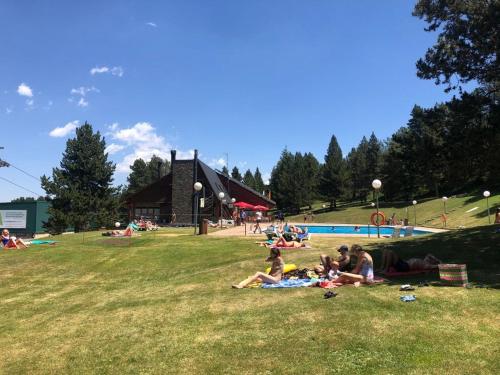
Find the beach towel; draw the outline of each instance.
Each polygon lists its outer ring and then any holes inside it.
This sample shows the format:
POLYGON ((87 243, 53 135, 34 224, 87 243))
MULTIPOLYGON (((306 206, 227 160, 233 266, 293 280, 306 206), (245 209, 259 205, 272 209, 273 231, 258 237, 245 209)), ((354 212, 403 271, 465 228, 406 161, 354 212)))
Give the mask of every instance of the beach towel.
POLYGON ((267 288, 265 289, 274 288, 292 288, 309 287, 313 285, 319 281, 319 279, 284 279, 279 282, 280 283, 275 284, 271 284, 265 283, 262 284, 262 288, 267 288))
POLYGON ((305 245, 307 246, 299 247, 281 247, 273 246, 273 248, 276 248, 280 250, 295 249, 309 249, 313 248, 309 245, 305 245))
POLYGON ((29 243, 35 245, 48 244, 52 245, 56 243, 57 243, 57 241, 49 240, 33 240, 29 243))
MULTIPOLYGON (((326 279, 321 278, 323 279, 319 279, 319 284, 316 286, 326 289, 336 288, 345 285, 351 285, 353 284, 348 284, 338 285, 334 284, 337 282, 334 280, 331 281, 326 279)), ((375 276, 373 280, 373 284, 382 283, 386 281, 384 278, 379 277, 375 276)), ((361 285, 366 285, 364 284, 363 284, 361 285)))

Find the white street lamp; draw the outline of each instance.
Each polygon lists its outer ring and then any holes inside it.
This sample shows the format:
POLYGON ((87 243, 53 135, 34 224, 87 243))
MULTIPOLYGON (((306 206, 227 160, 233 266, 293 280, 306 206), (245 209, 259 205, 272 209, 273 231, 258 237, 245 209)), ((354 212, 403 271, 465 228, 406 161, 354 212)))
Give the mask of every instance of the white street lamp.
POLYGON ((375 207, 375 203, 373 201, 371 204, 371 207, 375 207))
POLYGON ((417 201, 415 200, 413 200, 412 203, 414 207, 414 225, 415 227, 417 222, 416 209, 417 201))
POLYGON ((198 223, 199 209, 199 192, 202 190, 203 186, 200 182, 195 182, 193 186, 194 192, 195 190, 194 197, 194 234, 196 235, 198 223))
POLYGON ((223 193, 222 191, 218 193, 218 196, 220 200, 220 227, 222 230, 222 210, 223 200, 225 196, 224 191, 223 193))
POLYGON ((379 191, 382 185, 382 182, 378 179, 376 179, 372 181, 372 187, 374 188, 375 192, 376 200, 377 224, 377 237, 380 238, 380 225, 379 221, 380 219, 379 212, 379 208, 378 197, 379 191))
POLYGON ((489 205, 489 201, 488 199, 490 195, 490 192, 486 190, 486 191, 483 192, 483 196, 486 198, 487 209, 488 217, 488 221, 490 225, 491 223, 490 212, 489 205))

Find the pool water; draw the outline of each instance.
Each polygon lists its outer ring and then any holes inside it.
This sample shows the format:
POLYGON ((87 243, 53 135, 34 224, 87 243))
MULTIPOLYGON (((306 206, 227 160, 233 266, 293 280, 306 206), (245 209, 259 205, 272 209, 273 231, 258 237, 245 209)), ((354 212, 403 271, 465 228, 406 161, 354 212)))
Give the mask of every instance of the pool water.
MULTIPOLYGON (((358 226, 358 227, 346 225, 333 226, 323 225, 302 225, 300 226, 303 230, 306 226, 309 233, 332 234, 351 234, 368 235, 368 233, 371 235, 377 235, 377 226, 358 226)), ((392 236, 394 228, 389 226, 380 226, 380 235, 388 236, 392 236)), ((413 229, 413 235, 419 235, 432 233, 432 232, 423 230, 419 230, 413 229)), ((405 228, 403 226, 401 229, 400 236, 404 236, 405 232, 405 228)))

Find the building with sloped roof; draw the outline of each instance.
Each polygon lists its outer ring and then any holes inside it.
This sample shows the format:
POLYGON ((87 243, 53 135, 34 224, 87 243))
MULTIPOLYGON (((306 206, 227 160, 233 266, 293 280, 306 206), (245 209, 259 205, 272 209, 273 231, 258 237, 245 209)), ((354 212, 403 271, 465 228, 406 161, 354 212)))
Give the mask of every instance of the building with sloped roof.
POLYGON ((275 208, 275 202, 268 197, 254 190, 240 182, 213 169, 198 159, 198 153, 196 149, 192 160, 176 160, 176 150, 171 150, 171 169, 170 173, 132 195, 127 200, 129 219, 143 217, 156 220, 161 223, 172 223, 188 225, 194 223, 195 205, 195 197, 194 182, 200 182, 203 187, 198 194, 199 202, 199 219, 205 218, 215 221, 221 217, 225 219, 230 219, 234 210, 232 203, 241 201, 254 205, 260 205, 270 208, 275 208), (219 199, 219 192, 224 193, 224 199, 219 199))

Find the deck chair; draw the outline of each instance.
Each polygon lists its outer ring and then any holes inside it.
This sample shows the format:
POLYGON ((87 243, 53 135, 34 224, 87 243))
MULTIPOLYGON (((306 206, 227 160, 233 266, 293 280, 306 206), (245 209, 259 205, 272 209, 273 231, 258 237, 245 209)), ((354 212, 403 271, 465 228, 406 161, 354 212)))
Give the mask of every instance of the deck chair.
POLYGON ((413 236, 414 227, 412 226, 407 226, 405 229, 404 237, 409 237, 413 236))
POLYGON ((391 237, 394 238, 400 238, 401 228, 400 226, 396 226, 393 228, 393 232, 391 237))

